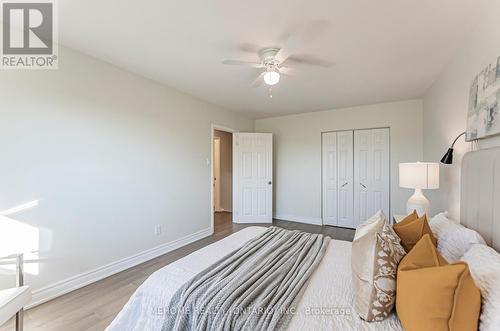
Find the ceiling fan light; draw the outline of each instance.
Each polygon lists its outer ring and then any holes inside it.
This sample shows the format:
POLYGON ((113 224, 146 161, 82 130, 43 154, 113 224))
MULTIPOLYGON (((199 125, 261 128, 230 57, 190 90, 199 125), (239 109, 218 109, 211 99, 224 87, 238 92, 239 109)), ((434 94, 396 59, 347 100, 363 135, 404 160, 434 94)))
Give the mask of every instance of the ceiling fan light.
POLYGON ((274 71, 267 71, 264 75, 264 81, 266 84, 271 86, 276 84, 278 83, 280 79, 280 75, 278 72, 274 71))

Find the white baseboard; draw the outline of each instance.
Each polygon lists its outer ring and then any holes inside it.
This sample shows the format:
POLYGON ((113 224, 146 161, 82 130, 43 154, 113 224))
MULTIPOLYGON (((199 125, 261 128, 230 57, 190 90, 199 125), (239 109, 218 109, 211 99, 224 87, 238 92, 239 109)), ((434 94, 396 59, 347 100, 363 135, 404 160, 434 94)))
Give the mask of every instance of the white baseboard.
POLYGON ((289 221, 303 223, 315 225, 322 225, 322 218, 300 217, 293 216, 289 215, 285 215, 277 214, 273 216, 275 219, 289 221))
POLYGON ((37 290, 33 291, 32 300, 25 308, 31 308, 38 305, 75 290, 105 278, 122 271, 140 264, 162 255, 193 242, 204 238, 213 234, 212 228, 207 228, 168 243, 163 244, 126 258, 113 262, 109 264, 89 271, 66 279, 37 290))
POLYGON ((242 224, 272 224, 271 222, 259 220, 252 220, 250 221, 234 219, 233 217, 233 223, 242 224))

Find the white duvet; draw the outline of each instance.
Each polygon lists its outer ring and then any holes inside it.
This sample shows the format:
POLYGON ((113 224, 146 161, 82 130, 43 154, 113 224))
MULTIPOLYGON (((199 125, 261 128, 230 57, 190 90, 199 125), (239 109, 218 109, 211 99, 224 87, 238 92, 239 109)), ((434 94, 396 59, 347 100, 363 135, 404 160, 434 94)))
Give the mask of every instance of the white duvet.
MULTIPOLYGON (((311 277, 289 326, 289 330, 403 330, 395 313, 382 322, 370 323, 360 320, 353 309, 353 297, 351 281, 351 242, 332 240, 329 245, 326 253, 317 269, 311 277)), ((227 254, 239 248, 245 242, 266 230, 264 227, 248 227, 221 240, 170 264, 152 274, 137 290, 111 324, 106 331, 146 331, 161 330, 162 322, 165 316, 163 310, 176 290, 191 278, 227 254)))

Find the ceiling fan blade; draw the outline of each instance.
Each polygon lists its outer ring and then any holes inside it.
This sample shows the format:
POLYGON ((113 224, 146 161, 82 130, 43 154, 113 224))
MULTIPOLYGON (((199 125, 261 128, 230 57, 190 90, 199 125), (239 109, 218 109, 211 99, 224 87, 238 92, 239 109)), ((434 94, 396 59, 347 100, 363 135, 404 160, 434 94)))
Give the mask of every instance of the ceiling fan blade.
POLYGON ((260 86, 263 82, 263 78, 265 74, 265 72, 262 72, 254 81, 251 85, 252 88, 255 88, 260 86))
POLYGON ((318 37, 325 30, 328 25, 328 22, 323 20, 317 20, 310 23, 304 28, 302 29, 300 33, 292 34, 289 36, 285 44, 276 55, 276 59, 281 63, 283 63, 295 52, 305 44, 310 42, 318 37))
POLYGON ((264 68, 264 67, 261 63, 257 62, 244 61, 234 60, 225 60, 221 62, 223 63, 221 64, 230 65, 237 65, 250 67, 257 68, 264 68))
POLYGON ((322 67, 327 68, 331 67, 336 63, 329 61, 325 60, 309 55, 295 55, 289 57, 287 61, 303 65, 310 65, 322 67))
POLYGON ((293 68, 287 67, 279 67, 278 71, 279 71, 280 74, 287 76, 293 76, 295 74, 295 70, 293 68))
POLYGON ((299 49, 301 45, 301 43, 300 39, 296 36, 292 35, 287 40, 285 44, 278 52, 275 57, 278 62, 280 63, 284 63, 292 53, 299 49))

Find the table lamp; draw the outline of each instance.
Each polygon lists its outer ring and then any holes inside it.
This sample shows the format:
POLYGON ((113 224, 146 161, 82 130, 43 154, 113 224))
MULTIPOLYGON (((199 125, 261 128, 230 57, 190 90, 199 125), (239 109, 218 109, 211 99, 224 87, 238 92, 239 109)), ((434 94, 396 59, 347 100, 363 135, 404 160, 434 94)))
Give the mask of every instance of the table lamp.
POLYGON ((414 193, 407 202, 406 209, 408 214, 416 210, 418 215, 429 214, 430 210, 430 203, 421 190, 428 189, 439 189, 439 163, 431 163, 417 162, 415 163, 399 163, 399 181, 400 187, 415 189, 414 193))

